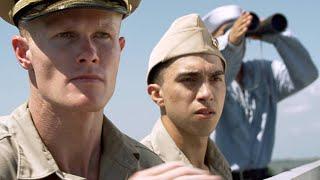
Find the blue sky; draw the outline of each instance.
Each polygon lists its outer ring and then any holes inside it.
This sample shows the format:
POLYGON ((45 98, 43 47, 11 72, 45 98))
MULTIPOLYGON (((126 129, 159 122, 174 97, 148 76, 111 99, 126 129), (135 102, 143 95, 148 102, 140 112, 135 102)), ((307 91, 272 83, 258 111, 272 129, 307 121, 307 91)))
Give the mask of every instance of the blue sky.
MULTIPOLYGON (((253 1, 245 0, 241 1, 231 0, 220 1, 208 0, 163 0, 159 1, 143 0, 138 10, 131 16, 124 21, 121 34, 126 38, 127 45, 122 56, 118 75, 116 91, 112 99, 105 109, 107 115, 122 131, 139 140, 149 133, 159 115, 159 111, 155 104, 151 101, 146 92, 146 84, 145 77, 149 55, 152 49, 173 21, 180 16, 192 13, 197 13, 203 16, 212 9, 221 5, 232 4, 237 4, 249 11, 254 11, 262 18, 278 12, 283 13, 289 21, 289 27, 295 36, 305 45, 318 68, 320 68, 319 53, 319 40, 320 24, 318 19, 320 15, 319 9, 320 1, 306 2, 300 0, 282 1, 273 0, 265 1, 253 1)), ((320 141, 316 139, 320 136, 320 123, 319 119, 320 101, 320 79, 302 91, 283 101, 279 105, 276 141, 273 158, 320 157, 320 141)), ((11 46, 11 37, 18 32, 16 28, 0 20, 1 33, 0 38, 0 80, 1 84, 0 93, 0 115, 8 114, 17 106, 28 99, 28 88, 27 73, 18 65, 11 46)), ((246 55, 246 59, 261 58, 272 60, 279 58, 274 48, 270 45, 256 41, 249 41, 246 55)))

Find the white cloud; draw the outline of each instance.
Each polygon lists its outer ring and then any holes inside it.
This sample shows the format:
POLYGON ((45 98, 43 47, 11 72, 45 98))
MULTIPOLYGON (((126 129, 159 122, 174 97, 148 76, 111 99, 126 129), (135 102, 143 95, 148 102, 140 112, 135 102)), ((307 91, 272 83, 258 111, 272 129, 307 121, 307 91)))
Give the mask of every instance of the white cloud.
POLYGON ((305 89, 291 97, 283 101, 280 106, 281 106, 281 113, 284 113, 288 115, 294 115, 298 114, 307 113, 317 109, 320 105, 320 79, 317 79, 317 80, 305 89))

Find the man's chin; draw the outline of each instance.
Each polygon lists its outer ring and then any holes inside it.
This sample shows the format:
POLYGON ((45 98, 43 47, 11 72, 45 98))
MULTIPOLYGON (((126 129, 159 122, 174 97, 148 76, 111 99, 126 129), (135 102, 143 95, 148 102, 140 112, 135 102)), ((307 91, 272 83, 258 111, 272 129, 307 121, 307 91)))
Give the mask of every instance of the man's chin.
POLYGON ((200 137, 206 137, 210 136, 211 133, 215 130, 216 126, 217 125, 207 124, 200 124, 193 126, 195 127, 194 132, 197 132, 194 134, 196 134, 200 137))
MULTIPOLYGON (((95 99, 77 99, 78 100, 76 101, 70 101, 62 105, 67 109, 68 109, 73 112, 79 111, 80 112, 98 112, 103 111, 104 108, 107 103, 107 101, 102 101, 100 98, 99 100, 95 99)), ((73 99, 73 100, 77 100, 75 99, 73 99)))
POLYGON ((93 111, 99 111, 104 108, 110 99, 110 97, 106 97, 105 95, 89 94, 81 94, 76 97, 69 98, 70 105, 74 107, 74 108, 85 109, 93 111))

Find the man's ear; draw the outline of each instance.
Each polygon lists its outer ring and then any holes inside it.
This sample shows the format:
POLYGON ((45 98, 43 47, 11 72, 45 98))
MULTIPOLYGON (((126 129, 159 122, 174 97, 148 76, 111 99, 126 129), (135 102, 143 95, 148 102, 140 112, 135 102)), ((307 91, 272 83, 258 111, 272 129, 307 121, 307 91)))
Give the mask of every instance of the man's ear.
POLYGON ((124 49, 125 45, 125 38, 124 37, 120 37, 119 40, 120 47, 121 51, 124 49))
POLYGON ((156 84, 149 84, 147 88, 148 93, 153 101, 160 107, 163 107, 164 105, 164 100, 162 90, 160 85, 156 84))
POLYGON ((23 68, 27 70, 31 70, 33 68, 30 59, 30 57, 28 57, 29 47, 28 43, 26 38, 17 35, 12 38, 12 44, 16 58, 17 58, 19 63, 23 68))

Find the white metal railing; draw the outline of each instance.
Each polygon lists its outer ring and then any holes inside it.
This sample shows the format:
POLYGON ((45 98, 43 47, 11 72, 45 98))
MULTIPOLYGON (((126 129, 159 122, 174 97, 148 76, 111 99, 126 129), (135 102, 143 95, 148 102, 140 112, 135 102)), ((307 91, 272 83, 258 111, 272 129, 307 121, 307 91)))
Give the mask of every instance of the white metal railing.
POLYGON ((320 160, 314 162, 289 170, 267 179, 268 180, 320 180, 320 160))

